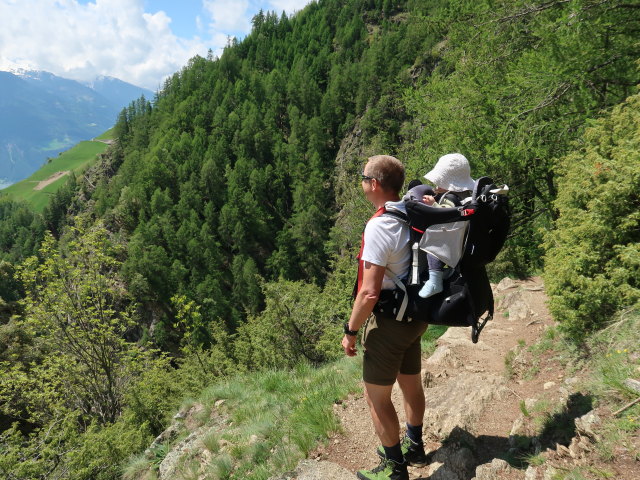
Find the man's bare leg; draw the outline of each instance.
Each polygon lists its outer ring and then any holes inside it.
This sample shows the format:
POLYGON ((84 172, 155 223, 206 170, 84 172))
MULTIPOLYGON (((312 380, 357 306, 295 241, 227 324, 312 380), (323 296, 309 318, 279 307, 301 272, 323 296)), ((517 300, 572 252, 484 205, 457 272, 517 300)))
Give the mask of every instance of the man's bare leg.
POLYGON ((412 375, 408 375, 398 374, 397 380, 402 391, 407 422, 407 430, 406 435, 410 442, 408 443, 403 442, 403 454, 405 459, 410 465, 419 466, 423 466, 429 463, 429 459, 426 455, 422 438, 422 430, 425 408, 425 398, 420 374, 412 375))
POLYGON ((394 385, 384 386, 372 384, 365 382, 365 396, 369 405, 371 415, 376 432, 383 446, 390 447, 399 443, 399 422, 398 417, 391 399, 391 392, 394 385))
POLYGON ((408 423, 415 426, 422 425, 424 417, 425 407, 425 396, 420 374, 411 375, 397 374, 397 380, 403 395, 403 399, 406 418, 408 423))

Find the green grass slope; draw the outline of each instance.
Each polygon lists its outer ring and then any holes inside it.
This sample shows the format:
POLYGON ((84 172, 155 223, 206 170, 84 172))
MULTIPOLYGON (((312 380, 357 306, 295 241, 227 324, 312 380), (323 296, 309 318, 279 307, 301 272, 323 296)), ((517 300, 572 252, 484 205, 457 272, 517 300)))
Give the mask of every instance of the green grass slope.
POLYGON ((112 136, 112 130, 109 130, 96 139, 82 142, 54 158, 29 177, 0 191, 0 195, 4 194, 15 200, 21 200, 26 202, 37 212, 42 212, 49 201, 50 196, 58 190, 68 180, 68 174, 72 172, 77 175, 83 172, 86 167, 95 161, 97 155, 105 151, 112 136))

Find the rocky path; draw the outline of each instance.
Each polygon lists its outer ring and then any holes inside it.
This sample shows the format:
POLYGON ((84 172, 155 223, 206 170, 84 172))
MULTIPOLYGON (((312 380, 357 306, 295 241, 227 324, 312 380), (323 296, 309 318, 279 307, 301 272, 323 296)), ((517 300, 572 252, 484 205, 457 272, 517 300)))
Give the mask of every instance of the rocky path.
MULTIPOLYGON (((487 324, 476 345, 471 342, 469 329, 451 328, 439 339, 436 351, 423 361, 423 377, 427 405, 424 421, 424 439, 427 450, 432 456, 432 464, 421 468, 410 468, 411 479, 448 480, 528 479, 543 478, 545 472, 533 466, 521 465, 515 468, 499 458, 510 452, 515 455, 520 442, 535 441, 523 431, 522 409, 543 396, 547 402, 565 402, 570 395, 572 379, 564 378, 564 369, 549 362, 540 373, 531 364, 525 367, 532 370, 530 376, 514 370, 526 368, 519 363, 520 353, 543 337, 546 329, 553 323, 545 305, 546 300, 541 279, 533 278, 526 281, 504 280, 494 287, 496 314, 494 320, 487 324)), ((285 477, 298 480, 345 480, 354 478, 357 469, 374 467, 379 462, 376 453, 377 441, 363 395, 359 394, 334 407, 340 418, 344 432, 331 438, 328 444, 314 452, 312 459, 303 461, 296 471, 285 477)), ((401 398, 396 385, 393 396, 402 420, 401 398)))

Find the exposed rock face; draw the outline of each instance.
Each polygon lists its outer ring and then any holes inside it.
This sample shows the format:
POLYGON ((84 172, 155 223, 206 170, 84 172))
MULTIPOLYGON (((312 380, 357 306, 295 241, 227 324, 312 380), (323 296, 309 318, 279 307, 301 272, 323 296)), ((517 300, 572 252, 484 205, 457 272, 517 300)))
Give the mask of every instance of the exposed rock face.
POLYGON ((502 311, 505 311, 510 321, 521 321, 529 319, 534 312, 530 308, 527 298, 530 294, 528 292, 521 290, 510 290, 498 299, 497 308, 502 311))
POLYGON ((506 277, 498 283, 495 288, 496 293, 497 292, 502 292, 509 289, 516 288, 518 287, 518 283, 514 280, 508 277, 506 277))
POLYGON ((167 479, 176 478, 176 473, 181 457, 196 452, 204 451, 204 446, 201 442, 200 439, 205 429, 199 428, 177 444, 169 451, 159 466, 158 473, 158 477, 161 479, 167 479))
POLYGON ((471 450, 465 447, 460 448, 458 445, 447 445, 436 452, 431 463, 428 468, 429 478, 435 480, 457 480, 470 477, 477 462, 471 450))
POLYGON ((476 470, 475 480, 494 480, 503 477, 507 473, 514 470, 505 460, 499 459, 494 459, 491 463, 478 466, 476 470))
POLYGON ((492 399, 505 393, 503 386, 505 381, 504 377, 487 374, 470 374, 463 376, 453 377, 442 385, 428 389, 425 393, 426 398, 425 425, 425 430, 443 440, 457 427, 464 429, 471 428, 475 419, 479 416, 492 399))
POLYGON ((426 365, 437 366, 443 366, 445 367, 450 366, 456 368, 461 367, 461 362, 452 349, 445 345, 441 348, 437 348, 433 355, 426 360, 426 365))
MULTIPOLYGON (((219 430, 226 421, 225 417, 215 409, 208 415, 209 419, 206 425, 201 425, 203 421, 202 417, 205 412, 203 405, 195 404, 188 408, 180 411, 174 416, 174 422, 157 437, 145 453, 148 458, 152 458, 156 450, 164 445, 173 444, 158 466, 157 480, 172 480, 183 478, 183 470, 185 458, 193 459, 202 472, 210 462, 212 455, 203 441, 208 435, 219 430), (180 436, 186 434, 186 438, 174 443, 180 436)), ((220 445, 222 451, 225 445, 220 445)), ((220 407, 219 403, 214 407, 220 407)))
MULTIPOLYGON (((426 405, 424 426, 426 431, 440 439, 446 438, 456 428, 467 429, 471 427, 474 421, 483 411, 488 403, 507 392, 504 387, 505 380, 504 376, 478 372, 469 364, 466 375, 458 375, 447 378, 447 370, 465 367, 464 362, 457 352, 469 348, 485 352, 490 355, 491 348, 481 340, 476 344, 472 343, 468 329, 456 328, 450 328, 443 336, 438 339, 438 346, 433 354, 424 363, 437 373, 436 376, 447 379, 433 387, 429 388, 425 391, 426 405)), ((477 369, 482 371, 482 366, 477 369)))

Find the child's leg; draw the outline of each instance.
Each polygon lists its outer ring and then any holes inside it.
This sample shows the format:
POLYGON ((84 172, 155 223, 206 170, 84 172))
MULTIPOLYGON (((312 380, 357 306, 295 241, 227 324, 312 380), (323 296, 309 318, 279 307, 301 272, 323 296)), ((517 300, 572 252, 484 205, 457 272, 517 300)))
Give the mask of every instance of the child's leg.
POLYGON ((419 296, 423 298, 427 298, 443 291, 443 272, 445 264, 431 254, 427 254, 429 277, 419 292, 419 296))

